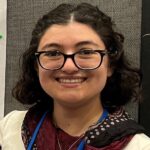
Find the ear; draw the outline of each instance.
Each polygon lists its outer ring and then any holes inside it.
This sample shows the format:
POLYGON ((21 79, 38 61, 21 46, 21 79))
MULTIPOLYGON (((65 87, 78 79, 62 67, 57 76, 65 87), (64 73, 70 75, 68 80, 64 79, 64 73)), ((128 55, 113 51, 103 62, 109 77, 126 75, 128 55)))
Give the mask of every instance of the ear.
POLYGON ((114 71, 114 70, 111 65, 110 67, 110 64, 109 64, 107 72, 107 77, 111 77, 114 71))

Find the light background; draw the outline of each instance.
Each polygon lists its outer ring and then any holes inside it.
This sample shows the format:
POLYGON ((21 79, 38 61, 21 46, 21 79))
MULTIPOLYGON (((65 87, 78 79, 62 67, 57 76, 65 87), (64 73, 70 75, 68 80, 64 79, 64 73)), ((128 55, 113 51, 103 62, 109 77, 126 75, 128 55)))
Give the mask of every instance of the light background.
POLYGON ((0 40, 0 118, 2 118, 4 114, 4 103, 5 87, 5 75, 6 59, 6 24, 7 8, 7 1, 5 0, 0 0, 0 36, 2 36, 2 38, 0 40))

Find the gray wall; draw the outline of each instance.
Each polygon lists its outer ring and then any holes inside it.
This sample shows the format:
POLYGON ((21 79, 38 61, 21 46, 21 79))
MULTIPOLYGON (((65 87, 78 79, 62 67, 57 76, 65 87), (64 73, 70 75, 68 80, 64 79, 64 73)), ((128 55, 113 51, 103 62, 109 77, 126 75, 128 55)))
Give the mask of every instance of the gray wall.
MULTIPOLYGON (((141 0, 75 0, 44 0, 8 0, 8 16, 7 21, 8 19, 7 46, 6 79, 5 105, 5 115, 12 110, 17 109, 21 110, 27 108, 20 104, 12 98, 11 93, 12 88, 18 77, 19 73, 19 65, 18 61, 21 54, 28 46, 30 39, 32 30, 38 18, 42 16, 46 12, 47 12, 59 4, 65 2, 76 3, 83 2, 87 2, 97 6, 103 11, 107 14, 111 16, 117 25, 117 30, 123 33, 125 37, 125 52, 128 57, 129 61, 136 66, 140 66, 140 51, 141 19, 141 0)), ((132 103, 126 107, 134 118, 137 120, 138 118, 138 105, 132 103)))

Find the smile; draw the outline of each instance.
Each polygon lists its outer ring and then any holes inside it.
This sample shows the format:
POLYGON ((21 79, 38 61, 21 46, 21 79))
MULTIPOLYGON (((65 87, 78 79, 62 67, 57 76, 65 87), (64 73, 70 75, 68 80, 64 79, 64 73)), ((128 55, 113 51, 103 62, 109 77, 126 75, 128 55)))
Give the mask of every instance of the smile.
POLYGON ((68 84, 72 84, 81 83, 85 81, 87 79, 85 78, 72 78, 74 79, 70 78, 71 79, 65 78, 57 78, 56 80, 61 83, 68 84))

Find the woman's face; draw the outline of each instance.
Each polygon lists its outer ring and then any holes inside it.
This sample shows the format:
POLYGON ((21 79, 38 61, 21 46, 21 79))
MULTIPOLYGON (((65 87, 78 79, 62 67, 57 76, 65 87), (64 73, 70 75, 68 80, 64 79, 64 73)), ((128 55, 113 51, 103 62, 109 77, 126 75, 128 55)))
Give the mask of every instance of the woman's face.
MULTIPOLYGON (((93 102, 100 99, 100 94, 104 87, 106 83, 107 77, 111 75, 111 70, 109 67, 109 62, 108 57, 106 54, 100 67, 94 70, 87 71, 78 69, 73 62, 71 58, 67 59, 64 65, 60 70, 54 71, 46 70, 42 68, 38 65, 38 70, 39 80, 42 87, 46 93, 55 100, 53 101, 63 105, 72 106, 77 106, 85 104, 89 102, 93 102)), ((72 22, 66 25, 54 25, 47 29, 47 30, 41 39, 39 44, 38 51, 45 51, 58 50, 66 54, 72 54, 78 51, 85 49, 90 49, 95 50, 99 49, 101 50, 105 50, 105 46, 103 42, 95 31, 90 27, 84 24, 79 23, 75 22, 72 22)))

